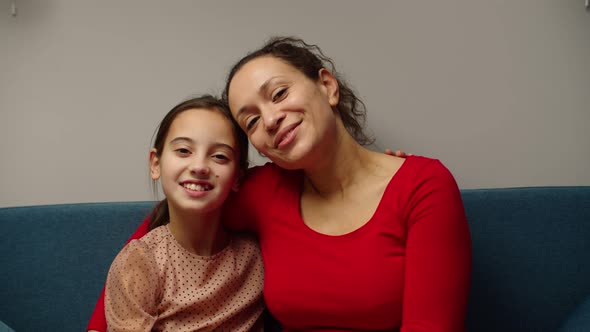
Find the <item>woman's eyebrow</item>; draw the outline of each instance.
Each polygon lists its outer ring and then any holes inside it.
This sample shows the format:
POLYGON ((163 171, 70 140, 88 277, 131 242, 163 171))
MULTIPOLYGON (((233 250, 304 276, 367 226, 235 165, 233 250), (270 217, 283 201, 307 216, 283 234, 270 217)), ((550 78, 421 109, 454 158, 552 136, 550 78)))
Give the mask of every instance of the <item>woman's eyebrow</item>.
POLYGON ((275 82, 273 81, 279 80, 283 77, 280 76, 274 76, 270 78, 263 83, 258 90, 258 92, 260 95, 264 95, 264 94, 268 89, 271 84, 275 82))

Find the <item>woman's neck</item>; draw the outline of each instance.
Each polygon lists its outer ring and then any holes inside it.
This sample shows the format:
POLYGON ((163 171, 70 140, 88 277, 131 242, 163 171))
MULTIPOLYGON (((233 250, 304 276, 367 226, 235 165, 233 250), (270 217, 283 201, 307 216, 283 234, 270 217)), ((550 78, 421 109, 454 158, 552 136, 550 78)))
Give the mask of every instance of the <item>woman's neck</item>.
POLYGON ((227 232, 223 227, 221 223, 221 208, 209 213, 200 214, 193 211, 179 211, 170 206, 170 222, 169 227, 172 234, 178 243, 187 250, 201 256, 210 256, 219 252, 225 248, 229 242, 229 236, 227 232))
POLYGON ((370 168, 373 152, 358 144, 347 132, 339 136, 331 145, 330 147, 321 152, 322 156, 314 161, 313 165, 304 169, 305 177, 304 190, 313 192, 322 196, 327 197, 334 195, 342 195, 347 189, 359 183, 370 168))

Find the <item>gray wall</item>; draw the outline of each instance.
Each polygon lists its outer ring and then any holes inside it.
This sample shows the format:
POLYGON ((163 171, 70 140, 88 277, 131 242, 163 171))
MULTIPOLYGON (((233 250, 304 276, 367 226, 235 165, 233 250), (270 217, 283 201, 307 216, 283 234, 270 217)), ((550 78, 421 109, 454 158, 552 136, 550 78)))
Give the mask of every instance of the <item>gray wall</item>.
POLYGON ((428 1, 143 1, 17 0, 18 16, 10 17, 10 0, 0 0, 0 206, 79 202, 153 199, 147 168, 147 153, 153 131, 164 114, 178 101, 196 93, 221 91, 228 68, 245 52, 256 47, 272 34, 294 34, 323 47, 368 105, 369 127, 378 139, 378 149, 389 147, 441 159, 452 170, 461 188, 563 185, 590 185, 590 13, 584 7, 584 0, 428 1))

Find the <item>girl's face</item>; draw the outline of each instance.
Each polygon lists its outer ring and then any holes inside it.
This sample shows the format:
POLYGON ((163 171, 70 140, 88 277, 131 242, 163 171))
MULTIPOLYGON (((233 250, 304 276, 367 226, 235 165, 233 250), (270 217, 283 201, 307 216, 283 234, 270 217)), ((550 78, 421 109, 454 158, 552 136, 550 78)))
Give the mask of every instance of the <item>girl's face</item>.
POLYGON ((191 109, 178 114, 171 124, 164 143, 161 155, 158 157, 155 149, 150 150, 150 169, 152 179, 156 180, 160 179, 163 191, 167 198, 170 209, 178 209, 177 211, 192 211, 200 213, 214 212, 221 207, 232 189, 237 187, 238 177, 239 151, 230 120, 216 110, 200 109, 191 109))
POLYGON ((336 112, 332 109, 338 104, 338 83, 331 73, 324 69, 320 70, 318 81, 310 80, 301 72, 284 61, 271 56, 262 56, 247 63, 236 73, 230 83, 228 96, 231 112, 241 127, 247 134, 254 147, 278 165, 287 169, 301 169, 320 156, 322 149, 317 148, 321 143, 331 144, 330 139, 336 131, 336 112))

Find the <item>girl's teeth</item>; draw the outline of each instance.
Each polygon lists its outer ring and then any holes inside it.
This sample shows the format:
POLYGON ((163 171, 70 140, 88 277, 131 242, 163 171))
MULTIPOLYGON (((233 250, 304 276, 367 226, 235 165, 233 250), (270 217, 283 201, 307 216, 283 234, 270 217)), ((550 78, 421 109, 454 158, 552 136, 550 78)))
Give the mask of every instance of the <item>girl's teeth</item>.
POLYGON ((184 187, 190 190, 197 191, 205 191, 209 190, 209 186, 206 186, 198 184, 185 184, 184 187))

